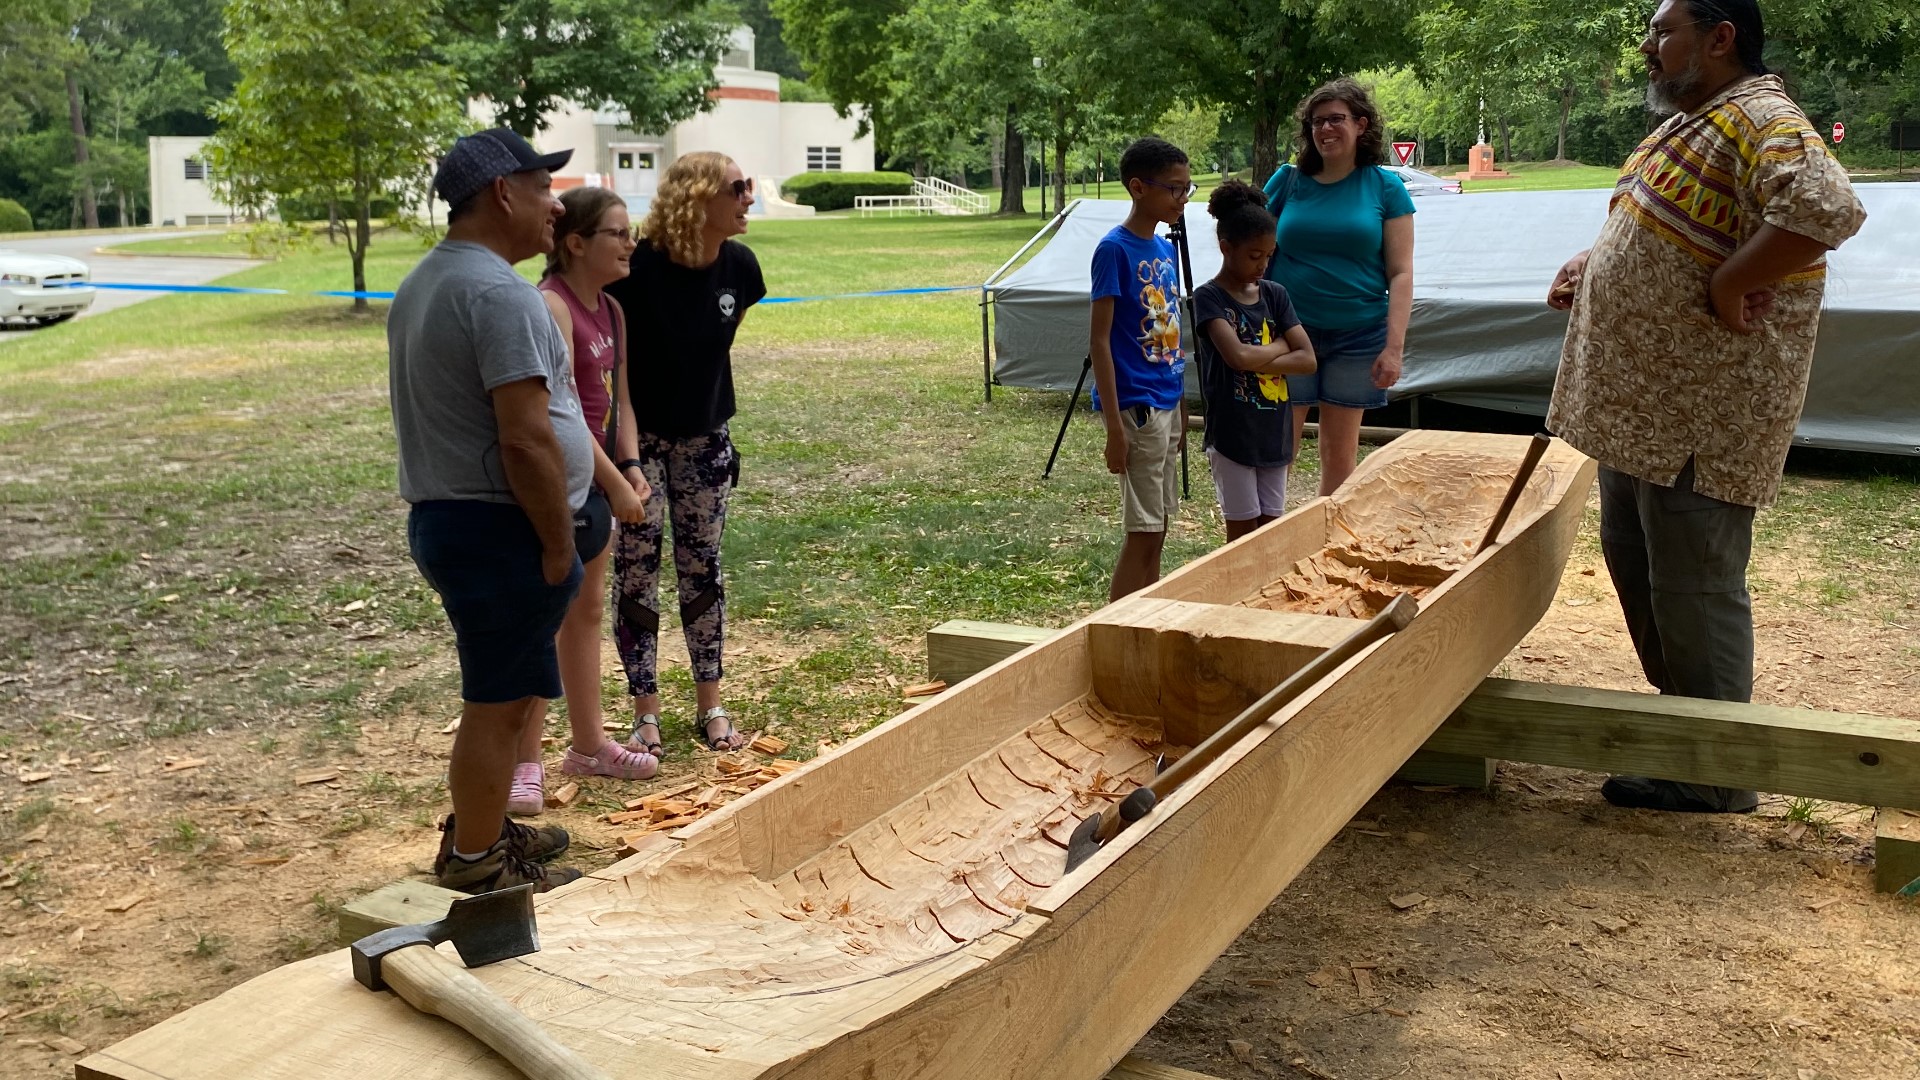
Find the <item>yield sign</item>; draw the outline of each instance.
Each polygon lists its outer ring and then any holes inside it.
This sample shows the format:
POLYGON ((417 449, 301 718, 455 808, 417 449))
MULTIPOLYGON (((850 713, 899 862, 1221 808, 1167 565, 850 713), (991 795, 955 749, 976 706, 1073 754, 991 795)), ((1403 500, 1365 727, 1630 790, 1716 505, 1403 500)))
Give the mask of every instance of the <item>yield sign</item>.
POLYGON ((1845 133, 1845 127, 1844 123, 1836 121, 1833 125, 1832 132, 1832 139, 1835 144, 1839 144, 1843 141, 1845 133))
POLYGON ((1418 144, 1412 141, 1395 141, 1392 145, 1400 165, 1405 166, 1409 164, 1418 144))

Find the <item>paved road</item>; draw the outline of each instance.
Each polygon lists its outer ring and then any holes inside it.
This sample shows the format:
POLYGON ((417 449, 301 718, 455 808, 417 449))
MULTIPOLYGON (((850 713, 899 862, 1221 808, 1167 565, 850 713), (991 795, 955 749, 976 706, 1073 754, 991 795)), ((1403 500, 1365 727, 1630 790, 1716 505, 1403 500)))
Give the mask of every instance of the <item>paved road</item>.
MULTIPOLYGON (((96 251, 100 247, 196 234, 192 232, 156 231, 152 232, 23 239, 0 241, 0 248, 76 258, 88 263, 96 281, 156 284, 200 285, 259 264, 248 260, 178 257, 102 255, 96 251)), ((96 291, 95 302, 83 318, 135 304, 165 293, 102 289, 96 291)), ((0 341, 16 339, 27 335, 15 325, 0 333, 0 341)))

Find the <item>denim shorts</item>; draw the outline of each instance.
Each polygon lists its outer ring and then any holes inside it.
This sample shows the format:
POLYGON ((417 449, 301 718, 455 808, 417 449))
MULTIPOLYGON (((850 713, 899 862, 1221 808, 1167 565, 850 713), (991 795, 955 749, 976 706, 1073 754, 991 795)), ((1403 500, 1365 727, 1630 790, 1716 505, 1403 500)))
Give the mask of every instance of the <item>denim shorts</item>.
POLYGON ((439 596, 454 631, 461 672, 463 701, 485 704, 509 703, 531 697, 554 699, 562 694, 554 637, 581 583, 583 569, 576 557, 568 577, 558 586, 547 584, 541 568, 542 546, 530 520, 518 505, 462 500, 423 502, 413 505, 408 522, 409 550, 422 575, 439 596))
POLYGON ((1375 325, 1354 330, 1332 330, 1304 327, 1315 350, 1318 369, 1310 375, 1286 375, 1289 400, 1296 407, 1322 404, 1360 409, 1378 409, 1388 404, 1387 391, 1374 387, 1371 367, 1386 346, 1387 328, 1384 320, 1375 325))

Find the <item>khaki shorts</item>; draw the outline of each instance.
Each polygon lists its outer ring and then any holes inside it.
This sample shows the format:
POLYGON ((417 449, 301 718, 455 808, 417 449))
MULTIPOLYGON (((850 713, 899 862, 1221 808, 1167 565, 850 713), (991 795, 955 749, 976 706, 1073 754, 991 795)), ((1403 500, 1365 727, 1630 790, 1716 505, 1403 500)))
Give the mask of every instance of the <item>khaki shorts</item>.
POLYGON ((1121 479, 1123 525, 1125 532, 1164 533, 1179 503, 1178 450, 1180 410, 1143 409, 1148 416, 1144 424, 1137 422, 1141 406, 1122 409, 1121 423, 1128 442, 1127 470, 1121 479))

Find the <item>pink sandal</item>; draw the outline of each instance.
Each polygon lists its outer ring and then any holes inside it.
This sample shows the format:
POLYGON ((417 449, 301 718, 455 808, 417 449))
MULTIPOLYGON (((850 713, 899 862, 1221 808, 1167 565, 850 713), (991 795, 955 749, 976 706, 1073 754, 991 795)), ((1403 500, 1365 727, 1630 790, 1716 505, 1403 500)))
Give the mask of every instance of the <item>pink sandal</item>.
POLYGON ((652 778, 658 772, 658 758, 653 754, 633 751, 608 739, 594 755, 583 755, 569 747, 560 766, 562 772, 569 775, 609 777, 626 780, 644 780, 652 778))

